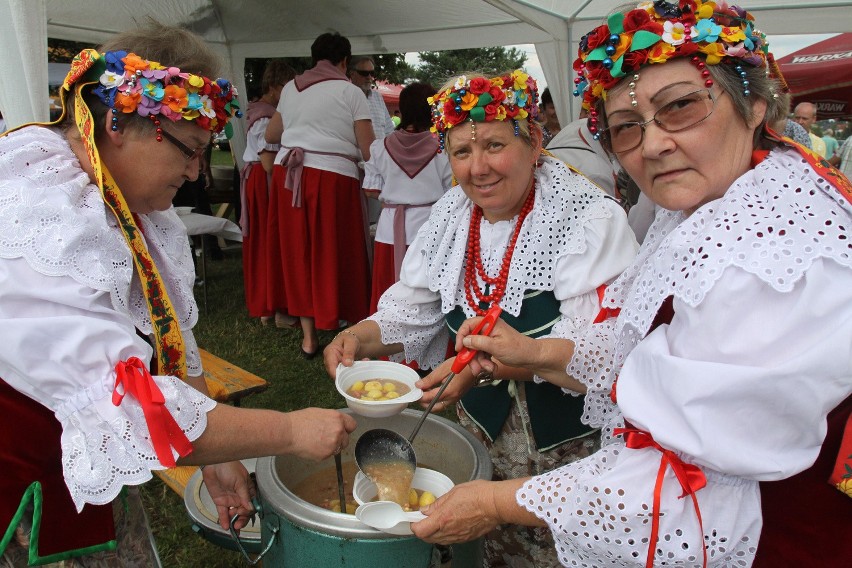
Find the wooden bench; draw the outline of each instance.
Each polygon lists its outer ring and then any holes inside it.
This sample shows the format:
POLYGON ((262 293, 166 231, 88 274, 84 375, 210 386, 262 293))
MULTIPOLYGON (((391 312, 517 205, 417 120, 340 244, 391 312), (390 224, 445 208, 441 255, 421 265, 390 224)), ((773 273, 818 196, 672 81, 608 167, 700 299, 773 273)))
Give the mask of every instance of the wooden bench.
POLYGON ((264 391, 268 388, 268 382, 260 377, 241 368, 203 349, 199 349, 204 376, 211 397, 219 402, 232 403, 236 406, 240 406, 240 401, 246 396, 264 391))
MULTIPOLYGON (((220 402, 233 404, 238 407, 241 400, 246 396, 264 391, 268 388, 268 382, 254 374, 247 371, 203 349, 199 349, 205 380, 211 397, 220 402)), ((182 498, 190 477, 197 471, 197 466, 179 466, 169 469, 155 472, 158 477, 170 488, 182 498)))

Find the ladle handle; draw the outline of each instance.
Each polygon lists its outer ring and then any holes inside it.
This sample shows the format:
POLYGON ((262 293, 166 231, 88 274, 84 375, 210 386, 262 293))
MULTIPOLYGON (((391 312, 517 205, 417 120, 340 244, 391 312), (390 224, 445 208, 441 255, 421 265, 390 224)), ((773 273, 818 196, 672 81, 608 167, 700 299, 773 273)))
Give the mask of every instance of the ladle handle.
MULTIPOLYGON (((497 320, 502 312, 502 308, 498 304, 494 304, 486 313, 482 320, 474 329, 470 335, 490 335, 491 332, 497 320)), ((462 371, 467 364, 473 359, 477 351, 464 347, 457 355, 452 366, 452 371, 455 375, 462 371)))
POLYGON ((412 443, 420 428, 429 414, 456 373, 451 371, 445 379, 435 396, 429 404, 422 414, 415 427, 408 439, 409 443, 412 443))
MULTIPOLYGON (((451 369, 451 373, 445 379, 435 396, 426 408, 408 439, 409 443, 413 443, 415 437, 427 417, 455 375, 459 373, 473 358, 478 351, 464 347, 456 357, 451 369)), ((478 335, 489 335, 502 312, 502 308, 497 304, 493 304, 479 324, 476 326, 471 334, 478 335)))
POLYGON ((347 514, 345 493, 343 476, 342 461, 340 453, 336 453, 334 456, 336 471, 338 490, 338 495, 340 502, 341 513, 347 514))

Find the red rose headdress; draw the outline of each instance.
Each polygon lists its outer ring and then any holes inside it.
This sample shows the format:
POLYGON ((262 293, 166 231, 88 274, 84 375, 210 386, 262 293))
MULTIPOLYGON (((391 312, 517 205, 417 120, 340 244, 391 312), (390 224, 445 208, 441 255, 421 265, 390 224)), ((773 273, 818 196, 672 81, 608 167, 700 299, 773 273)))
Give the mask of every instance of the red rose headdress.
POLYGON ((765 35, 753 27, 754 17, 739 6, 730 6, 723 0, 716 2, 708 0, 681 0, 676 4, 660 0, 640 2, 635 10, 611 15, 605 24, 597 27, 581 39, 577 58, 572 65, 578 76, 575 80, 574 96, 583 96, 582 108, 590 110, 624 77, 637 71, 642 65, 662 63, 677 57, 700 56, 707 65, 714 65, 724 61, 750 65, 756 67, 766 67, 769 54, 765 35))
POLYGON ((445 134, 448 129, 464 121, 483 122, 527 119, 534 120, 538 113, 538 91, 536 82, 531 76, 519 69, 508 74, 491 78, 479 77, 469 79, 463 75, 457 78, 452 86, 427 99, 432 108, 432 132, 438 134, 440 143, 440 150, 443 150, 445 134))

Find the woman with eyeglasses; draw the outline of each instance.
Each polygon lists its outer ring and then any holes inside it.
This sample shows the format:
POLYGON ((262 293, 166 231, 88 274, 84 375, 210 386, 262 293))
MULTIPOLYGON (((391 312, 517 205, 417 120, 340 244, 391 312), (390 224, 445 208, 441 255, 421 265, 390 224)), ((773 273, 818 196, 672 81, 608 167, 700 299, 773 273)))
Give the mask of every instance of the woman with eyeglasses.
POLYGON ((299 318, 302 331, 301 356, 312 360, 320 351, 317 329, 332 330, 341 328, 341 321, 357 322, 368 314, 370 291, 370 268, 366 202, 361 190, 361 162, 368 160, 374 136, 369 109, 363 92, 349 81, 345 73, 351 53, 350 41, 336 33, 326 33, 319 36, 310 47, 314 66, 284 86, 277 109, 266 130, 266 142, 282 144, 276 156, 270 196, 269 230, 271 266, 280 266, 286 298, 286 312, 299 318))
POLYGON ((589 127, 659 209, 634 263, 606 291, 603 304, 614 313, 583 338, 556 346, 529 340, 499 322, 490 337, 469 335, 478 318, 462 324, 455 345, 482 350, 472 367, 488 369, 496 363, 534 369, 561 364, 565 380, 578 379, 605 401, 588 420, 606 432, 603 448, 588 458, 532 478, 495 483, 475 482, 458 486, 423 512, 429 517, 411 526, 416 535, 431 542, 451 543, 477 537, 501 522, 550 527, 561 562, 567 566, 842 566, 852 557, 848 532, 852 522, 849 408, 852 385, 852 189, 848 180, 813 153, 765 128, 778 102, 777 70, 751 15, 739 7, 699 0, 682 0, 677 4, 650 1, 615 14, 580 40, 577 90, 590 114, 589 127))
POLYGON ((0 138, 0 410, 0 566, 18 566, 55 563, 102 567, 157 566, 158 562, 136 486, 150 480, 153 472, 181 465, 208 465, 202 474, 224 531, 236 515, 235 528, 243 527, 253 512, 250 498, 255 489, 239 459, 289 453, 320 460, 344 447, 355 424, 351 417, 333 410, 307 409, 286 413, 234 407, 209 399, 193 331, 199 312, 193 295, 194 271, 186 230, 170 203, 181 184, 198 176, 199 160, 214 133, 221 132, 239 107, 231 82, 217 77, 222 62, 201 38, 184 29, 153 23, 115 36, 98 51, 87 48, 76 57, 61 89, 64 114, 55 124, 23 125, 0 138))

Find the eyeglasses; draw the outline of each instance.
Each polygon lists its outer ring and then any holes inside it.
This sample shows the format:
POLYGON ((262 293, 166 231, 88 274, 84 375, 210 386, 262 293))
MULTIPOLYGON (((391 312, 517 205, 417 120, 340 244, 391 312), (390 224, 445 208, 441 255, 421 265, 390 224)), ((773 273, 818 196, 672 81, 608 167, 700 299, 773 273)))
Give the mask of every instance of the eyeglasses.
POLYGON ((366 70, 354 69, 354 71, 363 77, 371 77, 375 78, 377 76, 375 70, 366 70))
POLYGON ((160 131, 164 138, 177 147, 187 160, 187 161, 191 161, 195 159, 200 159, 207 149, 207 145, 194 149, 188 146, 166 130, 164 127, 160 131))
POLYGON ((642 143, 647 125, 653 122, 664 131, 672 133, 687 129, 700 123, 712 114, 716 99, 710 89, 700 89, 677 98, 659 108, 651 119, 643 122, 633 121, 622 122, 611 125, 601 133, 602 139, 607 142, 613 153, 622 153, 635 149, 642 143))

